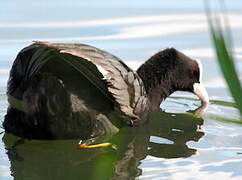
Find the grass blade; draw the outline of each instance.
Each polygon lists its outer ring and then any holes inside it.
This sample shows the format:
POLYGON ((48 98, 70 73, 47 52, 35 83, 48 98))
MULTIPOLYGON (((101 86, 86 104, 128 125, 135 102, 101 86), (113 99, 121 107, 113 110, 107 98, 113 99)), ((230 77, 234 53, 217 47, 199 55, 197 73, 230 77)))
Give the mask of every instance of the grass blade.
POLYGON ((236 103, 241 115, 242 115, 242 89, 234 63, 234 59, 232 54, 230 45, 229 38, 228 29, 227 31, 223 29, 219 20, 220 19, 212 19, 210 10, 209 9, 207 5, 207 14, 210 32, 211 32, 211 36, 212 40, 220 67, 224 77, 227 83, 232 96, 234 99, 236 103))

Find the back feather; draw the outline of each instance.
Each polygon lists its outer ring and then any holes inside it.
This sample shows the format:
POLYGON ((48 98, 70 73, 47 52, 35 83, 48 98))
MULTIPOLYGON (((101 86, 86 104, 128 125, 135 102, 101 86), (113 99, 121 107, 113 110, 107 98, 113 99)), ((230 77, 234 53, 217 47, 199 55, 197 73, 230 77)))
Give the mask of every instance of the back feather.
MULTIPOLYGON (((41 45, 44 47, 50 47, 50 49, 54 48, 60 52, 60 54, 69 54, 75 56, 80 57, 87 60, 95 65, 102 74, 103 75, 103 79, 109 83, 108 91, 112 93, 113 96, 119 105, 122 112, 127 115, 133 118, 138 118, 138 113, 144 111, 147 106, 147 101, 146 94, 143 83, 141 79, 136 72, 129 68, 121 59, 106 52, 91 46, 82 44, 54 44, 39 42, 35 43, 41 45)), ((88 80, 92 81, 92 77, 88 80)))
POLYGON ((52 44, 44 42, 35 42, 35 43, 23 49, 18 55, 13 65, 10 75, 8 86, 8 94, 20 99, 25 90, 20 88, 23 81, 28 81, 34 75, 39 72, 46 62, 53 59, 58 59, 67 63, 77 70, 85 77, 96 87, 110 100, 117 104, 122 112, 131 118, 138 119, 140 114, 147 110, 147 97, 142 80, 141 79, 136 72, 129 68, 121 59, 106 52, 91 46, 82 44, 52 44), (108 85, 108 89, 106 86, 105 80, 108 85), (114 98, 110 97, 110 92, 114 98), (102 78, 105 81, 101 81, 102 78), (98 70, 100 73, 97 72, 97 68, 98 70))

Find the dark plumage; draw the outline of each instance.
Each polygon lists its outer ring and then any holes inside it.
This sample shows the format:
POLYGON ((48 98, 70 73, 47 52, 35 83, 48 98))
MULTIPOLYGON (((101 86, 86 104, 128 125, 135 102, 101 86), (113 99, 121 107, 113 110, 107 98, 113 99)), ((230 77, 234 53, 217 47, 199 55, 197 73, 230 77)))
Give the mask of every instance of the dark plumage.
POLYGON ((154 110, 158 108, 163 100, 167 97, 172 93, 178 90, 182 91, 186 91, 193 92, 193 84, 197 82, 198 84, 200 75, 199 72, 199 67, 196 61, 192 60, 180 52, 173 48, 169 48, 159 52, 153 56, 142 65, 137 71, 137 72, 143 81, 148 97, 151 102, 150 105, 150 109, 154 110))
POLYGON ((173 48, 160 51, 143 64, 136 72, 131 69, 118 58, 106 52, 91 46, 80 44, 53 44, 37 42, 22 50, 17 56, 11 69, 7 92, 10 105, 4 121, 3 126, 7 132, 26 138, 49 139, 72 138, 77 138, 86 139, 99 136, 104 133, 111 133, 115 131, 120 127, 126 124, 133 126, 141 124, 147 120, 149 113, 159 108, 161 102, 173 92, 178 90, 194 92, 202 101, 207 102, 207 98, 206 93, 200 91, 200 68, 198 63, 173 48), (199 84, 199 88, 197 88, 194 84, 199 84))

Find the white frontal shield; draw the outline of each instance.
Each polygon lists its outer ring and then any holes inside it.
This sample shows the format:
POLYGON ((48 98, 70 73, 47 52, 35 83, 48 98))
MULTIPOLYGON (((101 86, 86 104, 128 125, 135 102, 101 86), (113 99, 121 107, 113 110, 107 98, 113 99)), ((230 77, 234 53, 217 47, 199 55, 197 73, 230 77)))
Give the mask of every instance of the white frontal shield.
POLYGON ((209 98, 206 90, 203 84, 201 83, 195 83, 193 86, 194 90, 194 94, 197 95, 200 100, 201 100, 202 104, 208 104, 209 102, 209 98))
POLYGON ((199 98, 201 100, 202 104, 207 104, 209 103, 209 99, 208 94, 202 82, 203 67, 201 62, 198 60, 195 61, 199 64, 198 65, 200 74, 199 81, 201 83, 194 83, 193 87, 194 91, 194 95, 195 93, 199 98))

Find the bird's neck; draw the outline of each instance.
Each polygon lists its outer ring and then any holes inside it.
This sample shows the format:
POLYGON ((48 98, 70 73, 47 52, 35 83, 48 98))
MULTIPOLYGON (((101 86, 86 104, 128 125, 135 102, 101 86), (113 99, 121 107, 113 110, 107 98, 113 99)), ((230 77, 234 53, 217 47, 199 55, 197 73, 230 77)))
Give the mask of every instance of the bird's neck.
POLYGON ((143 82, 149 99, 151 111, 153 111, 159 108, 162 101, 175 91, 175 90, 172 79, 173 79, 173 73, 166 68, 161 68, 152 62, 150 64, 149 59, 148 61, 142 65, 141 65, 137 71, 138 75, 139 75, 143 82))

